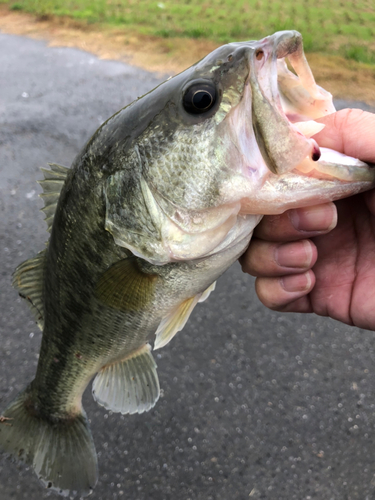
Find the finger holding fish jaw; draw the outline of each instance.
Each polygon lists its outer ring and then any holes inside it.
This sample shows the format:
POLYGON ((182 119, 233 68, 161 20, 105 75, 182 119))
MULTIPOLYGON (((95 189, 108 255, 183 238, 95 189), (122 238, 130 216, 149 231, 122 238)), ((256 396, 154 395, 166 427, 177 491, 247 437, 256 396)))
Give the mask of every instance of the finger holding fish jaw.
POLYGON ((315 284, 315 277, 311 269, 317 258, 317 251, 315 245, 309 240, 283 244, 254 239, 248 252, 240 260, 243 271, 257 277, 255 284, 256 292, 262 304, 271 309, 280 311, 311 312, 310 303, 306 296, 313 288, 315 284))
POLYGON ((278 216, 271 216, 265 217, 255 230, 255 235, 248 250, 240 260, 243 271, 257 277, 256 284, 256 291, 261 302, 270 309, 287 312, 313 312, 308 295, 315 285, 315 276, 312 269, 318 257, 317 249, 315 245, 309 238, 329 232, 337 224, 337 212, 334 202, 311 207, 307 207, 288 211, 278 216))
POLYGON ((270 309, 281 312, 292 312, 307 313, 314 312, 308 295, 312 290, 315 284, 315 275, 311 269, 305 273, 294 275, 289 275, 278 278, 257 278, 255 285, 256 292, 261 302, 270 309))
POLYGON ((309 301, 305 300, 301 301, 302 298, 306 299, 305 295, 311 291, 315 283, 315 278, 313 273, 310 269, 315 262, 317 257, 317 253, 315 245, 308 240, 303 240, 299 242, 288 244, 278 244, 267 242, 257 239, 254 243, 255 252, 263 253, 264 258, 259 261, 250 263, 251 269, 251 274, 258 275, 255 286, 259 298, 263 304, 271 309, 282 311, 289 310, 288 308, 292 306, 294 312, 296 306, 295 301, 299 301, 300 312, 309 312, 310 308, 309 301))
MULTIPOLYGON (((280 215, 264 217, 254 232, 254 237, 248 250, 241 259, 242 270, 256 277, 256 290, 260 300, 266 306, 275 310, 288 312, 313 312, 309 295, 315 284, 315 276, 312 269, 319 257, 315 244, 309 238, 328 233, 337 225, 337 210, 334 202, 287 211, 280 215)), ((314 137, 321 147, 327 147, 339 152, 371 163, 375 161, 372 143, 367 139, 371 136, 375 120, 373 114, 354 109, 346 109, 317 120, 326 125, 325 129, 314 137)), ((373 214, 371 203, 375 198, 372 191, 365 197, 369 209, 373 214)))

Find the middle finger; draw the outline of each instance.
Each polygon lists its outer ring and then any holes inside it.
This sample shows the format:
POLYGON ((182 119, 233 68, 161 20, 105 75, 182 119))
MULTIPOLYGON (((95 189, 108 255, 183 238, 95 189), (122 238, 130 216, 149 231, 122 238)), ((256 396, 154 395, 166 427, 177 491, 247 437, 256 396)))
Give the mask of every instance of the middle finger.
POLYGON ((241 266, 243 271, 257 277, 261 276, 265 277, 280 276, 291 274, 298 274, 311 268, 315 263, 317 259, 317 250, 315 244, 308 240, 303 240, 283 244, 265 241, 260 239, 254 238, 245 254, 240 259, 241 266))

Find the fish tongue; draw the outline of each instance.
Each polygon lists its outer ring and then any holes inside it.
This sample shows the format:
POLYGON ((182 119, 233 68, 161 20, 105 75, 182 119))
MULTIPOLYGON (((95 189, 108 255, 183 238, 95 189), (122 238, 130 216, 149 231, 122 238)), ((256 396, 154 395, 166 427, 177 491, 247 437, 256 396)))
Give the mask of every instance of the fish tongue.
POLYGON ((305 137, 310 138, 325 128, 325 124, 319 123, 313 120, 306 120, 308 121, 297 122, 293 122, 293 126, 299 130, 305 137))

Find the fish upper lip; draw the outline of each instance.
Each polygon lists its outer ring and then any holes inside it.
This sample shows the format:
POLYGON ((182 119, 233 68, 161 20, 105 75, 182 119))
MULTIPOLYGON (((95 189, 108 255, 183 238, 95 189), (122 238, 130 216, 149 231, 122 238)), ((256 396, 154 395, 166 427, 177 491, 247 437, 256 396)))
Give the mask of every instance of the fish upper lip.
POLYGON ((369 181, 370 176, 366 174, 366 167, 370 167, 364 162, 341 165, 337 162, 333 163, 325 161, 325 154, 322 158, 320 147, 312 137, 319 131, 319 124, 314 119, 336 112, 336 110, 332 102, 332 95, 317 85, 309 65, 304 54, 301 34, 296 31, 283 31, 259 41, 253 52, 248 80, 256 78, 264 98, 272 106, 289 128, 289 132, 303 152, 303 140, 310 145, 308 154, 295 163, 281 165, 281 169, 268 150, 264 151, 268 158, 264 158, 271 171, 276 174, 281 174, 293 171, 297 174, 302 175, 331 177, 345 181, 349 180, 353 174, 358 175, 369 181), (310 114, 300 113, 292 113, 288 110, 282 97, 281 82, 282 77, 303 89, 311 102, 310 114), (287 67, 285 61, 286 57, 296 74, 292 73, 287 67), (276 169, 270 168, 269 163, 276 163, 276 169), (302 126, 300 122, 305 122, 307 126, 302 126), (257 74, 252 76, 252 70, 257 74))
POLYGON ((292 125, 283 106, 280 89, 279 74, 281 68, 284 85, 285 95, 290 98, 290 103, 294 102, 290 90, 291 82, 309 95, 310 99, 317 99, 319 92, 313 77, 303 53, 301 35, 293 30, 287 32, 279 32, 258 42, 254 48, 249 61, 250 68, 248 80, 252 90, 252 110, 254 131, 263 157, 270 171, 279 175, 291 170, 308 155, 317 150, 315 143, 296 130, 292 125), (287 69, 284 60, 287 56, 293 59, 293 65, 299 77, 293 74, 287 69))

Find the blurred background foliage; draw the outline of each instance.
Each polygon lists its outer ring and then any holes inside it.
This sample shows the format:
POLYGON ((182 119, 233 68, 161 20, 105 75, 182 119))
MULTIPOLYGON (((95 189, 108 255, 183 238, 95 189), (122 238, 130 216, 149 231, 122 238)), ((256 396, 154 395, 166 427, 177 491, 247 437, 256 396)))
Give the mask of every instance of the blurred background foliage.
POLYGON ((168 38, 184 37, 206 39, 221 43, 237 40, 258 39, 276 31, 288 29, 295 29, 302 32, 305 50, 343 56, 347 59, 375 65, 375 0, 357 0, 353 1, 337 0, 293 0, 206 0, 175 0, 171 1, 133 0, 20 0, 16 1, 0 0, 1 4, 7 4, 11 10, 19 10, 43 16, 65 16, 88 23, 100 23, 113 26, 131 28, 142 34, 168 38))

